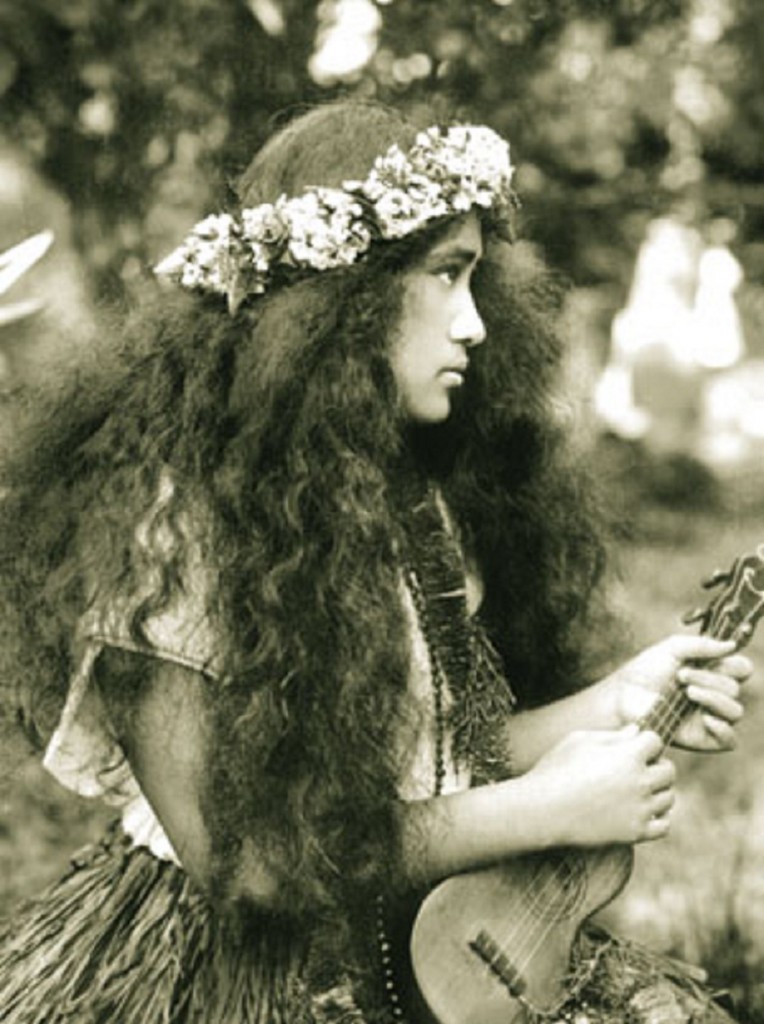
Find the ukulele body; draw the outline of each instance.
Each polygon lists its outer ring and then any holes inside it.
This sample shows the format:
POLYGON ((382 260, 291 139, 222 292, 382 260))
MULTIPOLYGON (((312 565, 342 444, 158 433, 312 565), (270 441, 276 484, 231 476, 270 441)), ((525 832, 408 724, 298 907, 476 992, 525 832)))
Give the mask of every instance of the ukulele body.
MULTIPOLYGON (((411 932, 411 964, 420 1004, 437 1024, 531 1024, 538 1013, 554 1015, 570 995, 571 952, 581 924, 618 894, 630 877, 633 861, 632 847, 615 845, 585 851, 581 849, 540 853, 511 859, 498 866, 454 876, 439 884, 423 901, 411 932)), ((764 616, 764 543, 753 552, 737 559, 727 572, 715 572, 703 585, 708 588, 723 586, 708 606, 685 617, 685 623, 698 622, 702 633, 720 639, 734 640, 739 650, 750 641, 757 621, 764 616)), ((693 705, 682 688, 677 686, 659 698, 639 726, 656 732, 666 745, 693 705)))
POLYGON ((422 903, 411 934, 411 961, 416 984, 429 1016, 440 1024, 521 1024, 533 1016, 532 1009, 552 1014, 569 996, 569 973, 572 947, 582 923, 621 892, 632 872, 633 854, 630 846, 611 846, 585 851, 563 851, 512 858, 501 865, 449 878, 432 890, 422 903))

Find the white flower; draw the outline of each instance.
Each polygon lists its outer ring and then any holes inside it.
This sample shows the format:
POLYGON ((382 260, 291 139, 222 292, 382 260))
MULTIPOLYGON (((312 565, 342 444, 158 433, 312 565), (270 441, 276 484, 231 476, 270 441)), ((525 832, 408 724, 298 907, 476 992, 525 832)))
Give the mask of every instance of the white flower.
POLYGON ((406 232, 406 224, 416 222, 416 214, 414 201, 408 193, 400 189, 390 189, 381 193, 374 204, 374 212, 380 226, 383 237, 393 238, 402 237, 406 232))
POLYGON ((488 127, 464 125, 442 130, 437 125, 419 133, 408 153, 395 144, 376 160, 365 181, 345 181, 342 188, 311 187, 297 197, 280 196, 277 201, 242 210, 240 224, 227 214, 213 215, 198 223, 183 244, 157 266, 156 273, 168 275, 186 287, 230 295, 239 289, 243 274, 248 291, 263 292, 276 263, 319 271, 351 265, 369 249, 373 238, 394 239, 405 237, 437 218, 467 213, 473 207, 505 209, 511 202, 512 169, 508 144, 488 127))
POLYGON ((183 244, 162 261, 155 269, 156 273, 176 279, 183 287, 198 288, 222 294, 226 294, 231 263, 238 241, 236 223, 232 216, 225 214, 209 216, 197 224, 183 244))
POLYGON ((289 239, 287 249, 290 262, 319 270, 323 270, 353 263, 370 245, 371 233, 361 222, 363 208, 355 197, 339 189, 315 188, 296 198, 284 201, 279 212, 288 226, 289 239))
POLYGON ((242 211, 242 235, 245 240, 258 245, 270 245, 280 242, 283 238, 287 230, 287 226, 282 219, 275 204, 265 203, 253 208, 247 208, 242 211))

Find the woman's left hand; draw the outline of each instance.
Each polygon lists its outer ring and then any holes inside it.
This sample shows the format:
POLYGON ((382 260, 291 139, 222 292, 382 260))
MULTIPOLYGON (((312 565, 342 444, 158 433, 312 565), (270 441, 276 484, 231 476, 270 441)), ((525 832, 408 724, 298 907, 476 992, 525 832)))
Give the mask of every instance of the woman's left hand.
POLYGON ((712 752, 732 749, 735 745, 735 725, 744 714, 739 689, 753 671, 751 660, 735 651, 734 643, 706 637, 676 634, 646 649, 614 672, 608 681, 614 686, 617 714, 622 725, 638 721, 649 711, 659 694, 669 693, 676 683, 685 688, 687 697, 699 706, 681 722, 672 739, 672 745, 690 750, 712 752))

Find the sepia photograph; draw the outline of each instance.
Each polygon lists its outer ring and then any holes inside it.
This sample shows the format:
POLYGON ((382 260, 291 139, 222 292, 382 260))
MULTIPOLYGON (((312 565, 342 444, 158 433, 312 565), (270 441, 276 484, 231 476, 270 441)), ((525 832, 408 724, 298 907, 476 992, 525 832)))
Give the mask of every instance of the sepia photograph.
POLYGON ((0 0, 0 1020, 5 1024, 764 1024, 764 624, 764 411, 764 19, 754 0, 0 0))

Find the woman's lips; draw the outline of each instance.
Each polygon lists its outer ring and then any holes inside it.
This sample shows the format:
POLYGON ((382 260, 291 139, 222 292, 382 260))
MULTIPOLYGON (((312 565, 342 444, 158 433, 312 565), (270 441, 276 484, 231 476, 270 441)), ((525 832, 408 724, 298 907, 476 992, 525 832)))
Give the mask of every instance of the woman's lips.
POLYGON ((445 384, 449 386, 461 386, 464 382, 464 377, 467 369, 467 365, 455 367, 448 367, 441 371, 441 377, 445 384))

